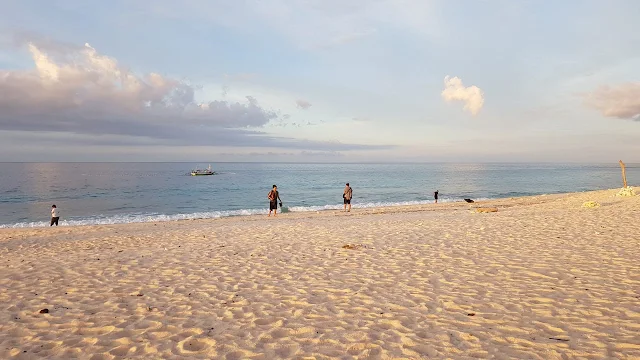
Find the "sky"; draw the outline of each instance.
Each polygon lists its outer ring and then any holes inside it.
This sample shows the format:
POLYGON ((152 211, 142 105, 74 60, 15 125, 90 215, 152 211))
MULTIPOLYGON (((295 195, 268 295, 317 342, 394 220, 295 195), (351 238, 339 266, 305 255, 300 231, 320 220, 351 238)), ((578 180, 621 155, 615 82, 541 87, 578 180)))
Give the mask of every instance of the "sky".
POLYGON ((506 0, 180 0, 97 1, 93 0, 0 1, 0 161, 147 161, 402 162, 557 162, 640 163, 640 1, 564 0, 560 1, 506 0))

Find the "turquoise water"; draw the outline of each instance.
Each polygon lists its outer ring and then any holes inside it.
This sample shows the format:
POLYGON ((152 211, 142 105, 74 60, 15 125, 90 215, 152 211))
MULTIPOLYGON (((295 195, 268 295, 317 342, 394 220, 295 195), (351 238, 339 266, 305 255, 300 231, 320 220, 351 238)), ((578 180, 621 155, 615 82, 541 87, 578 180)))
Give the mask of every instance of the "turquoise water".
MULTIPOLYGON (((61 214, 61 225, 107 224, 232 216, 266 213, 268 208, 267 194, 273 184, 277 184, 285 207, 291 212, 341 208, 344 183, 349 181, 354 190, 353 206, 357 208, 393 205, 432 203, 434 190, 440 190, 440 202, 460 201, 464 198, 484 199, 583 191, 622 187, 619 165, 499 164, 317 164, 227 163, 211 164, 217 175, 193 177, 188 175, 189 171, 197 166, 204 168, 209 164, 167 163, 0 163, 0 227, 19 227, 48 226, 51 204, 57 204, 61 214)), ((640 183, 640 165, 628 164, 627 177, 631 184, 640 183)))

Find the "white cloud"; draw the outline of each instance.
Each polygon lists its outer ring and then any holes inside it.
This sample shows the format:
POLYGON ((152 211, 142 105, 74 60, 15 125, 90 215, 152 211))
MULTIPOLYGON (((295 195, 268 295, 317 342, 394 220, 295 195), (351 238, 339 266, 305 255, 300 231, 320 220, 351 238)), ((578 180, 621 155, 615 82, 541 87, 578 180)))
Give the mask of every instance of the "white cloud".
POLYGON ((602 86, 585 96, 585 101, 586 105, 601 112, 603 116, 624 119, 630 119, 640 121, 640 82, 630 82, 613 87, 607 86, 602 86))
POLYGON ((310 102, 302 99, 298 99, 297 101, 296 99, 296 106, 300 109, 306 110, 310 108, 312 105, 310 102))
POLYGON ((87 44, 82 48, 74 50, 57 51, 47 54, 31 42, 28 46, 36 68, 25 71, 0 71, 0 92, 7 95, 0 97, 0 126, 6 125, 10 118, 26 126, 33 126, 35 131, 41 125, 46 128, 57 125, 51 118, 63 117, 65 122, 97 121, 117 117, 144 118, 150 116, 170 115, 174 120, 191 121, 227 127, 258 127, 277 117, 274 112, 260 108, 256 100, 248 97, 245 104, 221 101, 199 104, 194 103, 194 87, 184 82, 154 73, 138 75, 120 66, 115 59, 98 54, 95 49, 87 44))
POLYGON ((465 87, 460 78, 446 76, 444 79, 445 88, 441 94, 444 100, 449 102, 452 101, 460 101, 464 102, 464 109, 468 111, 473 115, 477 115, 484 105, 484 94, 482 90, 476 86, 465 87))

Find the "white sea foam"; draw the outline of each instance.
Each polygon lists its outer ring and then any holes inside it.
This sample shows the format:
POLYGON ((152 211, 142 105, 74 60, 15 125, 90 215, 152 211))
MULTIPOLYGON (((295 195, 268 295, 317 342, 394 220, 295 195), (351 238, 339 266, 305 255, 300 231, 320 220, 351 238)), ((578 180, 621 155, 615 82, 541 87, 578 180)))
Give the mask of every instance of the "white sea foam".
MULTIPOLYGON (((244 216, 264 214, 268 213, 268 209, 242 209, 238 210, 199 212, 184 214, 174 214, 170 215, 154 213, 146 214, 128 214, 105 216, 76 217, 69 219, 61 219, 59 226, 104 225, 130 223, 159 222, 181 220, 206 219, 211 219, 235 216, 244 216)), ((381 207, 402 206, 433 204, 433 200, 427 200, 423 201, 383 202, 355 203, 351 206, 355 209, 377 208, 381 207)), ((343 208, 344 204, 328 204, 320 206, 300 206, 284 207, 290 212, 312 212, 326 210, 337 210, 343 208)), ((20 228, 43 227, 49 226, 49 221, 38 221, 36 222, 22 222, 11 224, 0 225, 0 228, 20 228)), ((440 199, 441 203, 453 202, 460 200, 440 199)))

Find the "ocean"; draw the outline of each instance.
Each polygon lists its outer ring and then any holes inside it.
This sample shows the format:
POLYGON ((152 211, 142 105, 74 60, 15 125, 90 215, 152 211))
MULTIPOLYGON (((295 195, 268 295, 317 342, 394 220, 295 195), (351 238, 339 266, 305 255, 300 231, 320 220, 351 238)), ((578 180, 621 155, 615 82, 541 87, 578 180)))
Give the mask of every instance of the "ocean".
MULTIPOLYGON (((460 164, 440 163, 418 164, 303 164, 281 163, 211 163, 216 175, 192 177, 188 174, 194 167, 206 168, 207 163, 0 163, 0 228, 49 226, 51 204, 56 204, 61 214, 60 226, 144 222, 264 214, 268 212, 267 194, 273 184, 277 184, 286 211, 295 212, 342 208, 342 192, 346 181, 353 187, 353 208, 433 203, 433 192, 439 189, 439 202, 451 202, 471 198, 476 200, 618 188, 623 185, 618 164, 512 164, 496 163, 460 164)), ((630 184, 640 183, 640 164, 627 164, 627 178, 630 184)))

